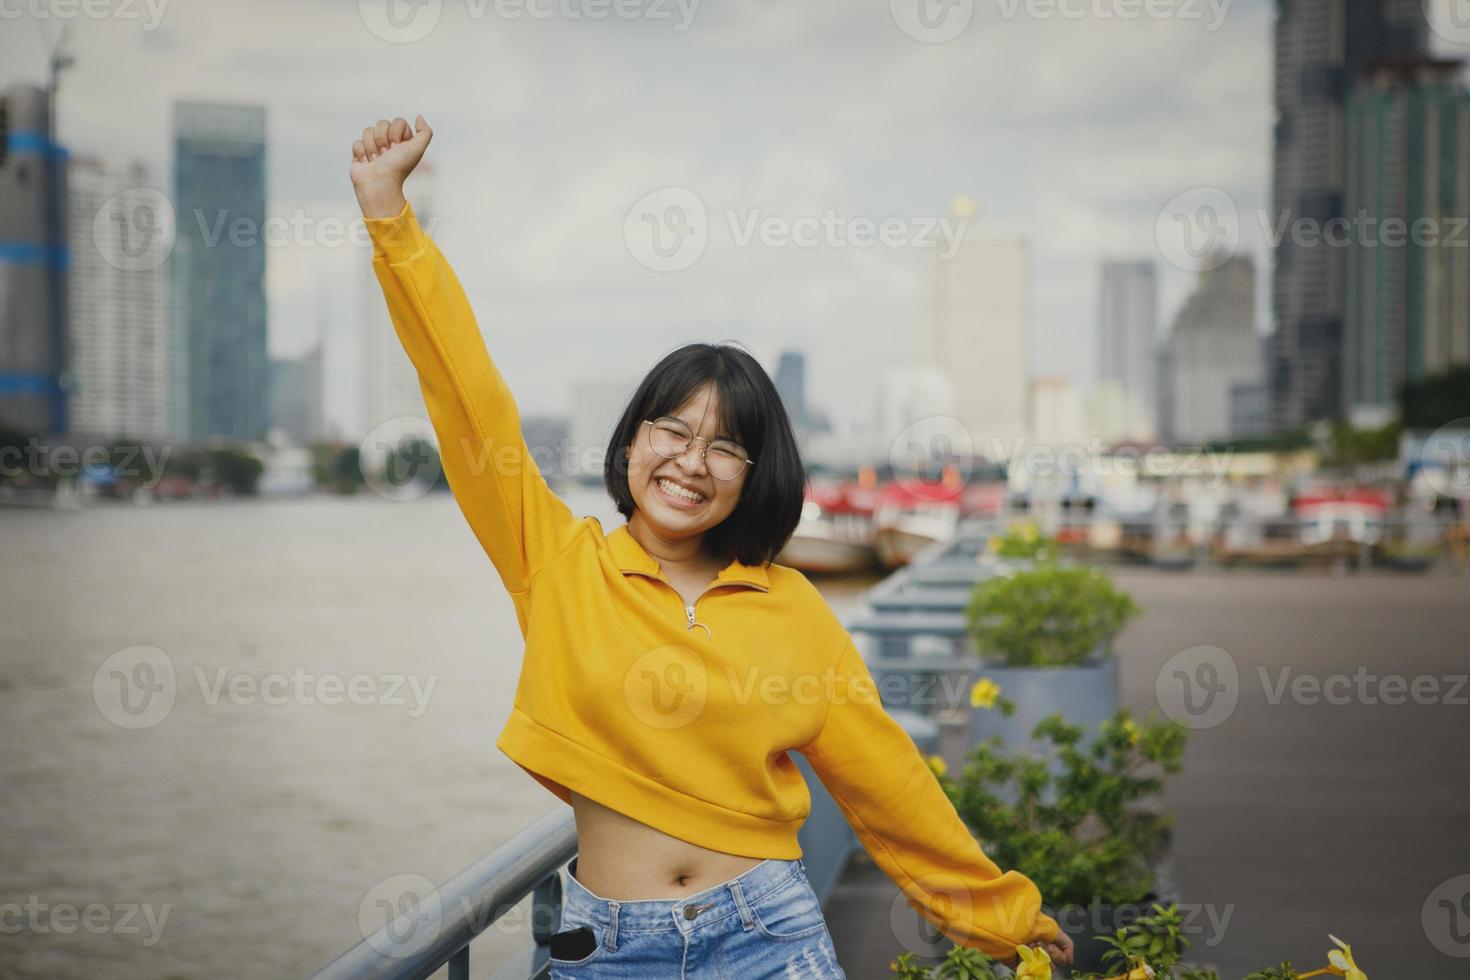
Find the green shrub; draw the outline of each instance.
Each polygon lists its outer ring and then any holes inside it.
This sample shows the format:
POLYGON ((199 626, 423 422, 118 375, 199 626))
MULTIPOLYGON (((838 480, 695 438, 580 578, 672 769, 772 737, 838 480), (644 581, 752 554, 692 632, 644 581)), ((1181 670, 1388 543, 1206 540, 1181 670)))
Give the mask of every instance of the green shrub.
POLYGON ((963 820, 985 845, 986 853, 1002 867, 1014 867, 1033 880, 1051 905, 1088 905, 1094 898, 1113 905, 1139 902, 1155 884, 1151 860, 1163 847, 1171 817, 1139 808, 1138 802, 1162 792, 1164 775, 1180 771, 1188 730, 1172 722, 1152 717, 1140 727, 1125 707, 1098 726, 1096 737, 1083 747, 1084 726, 1068 724, 1059 713, 1045 718, 1033 729, 1033 738, 1049 750, 1040 756, 1006 748, 996 735, 973 748, 958 779, 936 774, 963 820), (1054 755, 1063 763, 1058 773, 1048 764, 1054 755))
POLYGON ((983 659, 1001 661, 1007 666, 1068 666, 1083 662, 1094 649, 1105 642, 1141 610, 1127 593, 1115 587, 1105 571, 1088 567, 1063 567, 1047 564, 1031 569, 977 583, 966 609, 967 629, 983 659))

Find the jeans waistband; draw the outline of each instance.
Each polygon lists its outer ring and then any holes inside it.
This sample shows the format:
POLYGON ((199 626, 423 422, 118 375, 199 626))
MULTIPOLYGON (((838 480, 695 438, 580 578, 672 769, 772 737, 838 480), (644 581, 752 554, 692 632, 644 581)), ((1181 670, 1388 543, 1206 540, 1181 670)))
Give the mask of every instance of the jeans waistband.
POLYGON ((575 878, 577 860, 574 856, 568 867, 565 899, 567 910, 609 928, 609 943, 616 944, 616 934, 621 931, 664 931, 677 930, 686 934, 698 927, 734 914, 748 915, 748 906, 798 874, 806 874, 803 859, 767 859, 733 878, 699 892, 675 899, 625 900, 606 899, 590 891, 575 878))

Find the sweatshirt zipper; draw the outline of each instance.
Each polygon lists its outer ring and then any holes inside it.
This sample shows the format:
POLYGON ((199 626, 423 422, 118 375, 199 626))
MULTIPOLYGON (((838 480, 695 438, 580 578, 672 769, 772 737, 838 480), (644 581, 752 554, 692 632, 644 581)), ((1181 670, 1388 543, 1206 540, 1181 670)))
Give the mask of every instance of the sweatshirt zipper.
MULTIPOLYGON (((698 626, 706 630, 707 639, 712 639, 712 633, 707 624, 697 622, 695 606, 700 599, 714 587, 729 585, 750 588, 765 592, 770 589, 748 582, 713 582, 695 598, 694 603, 685 603, 684 605, 687 621, 686 632, 698 626)), ((670 583, 669 587, 673 588, 670 583)))

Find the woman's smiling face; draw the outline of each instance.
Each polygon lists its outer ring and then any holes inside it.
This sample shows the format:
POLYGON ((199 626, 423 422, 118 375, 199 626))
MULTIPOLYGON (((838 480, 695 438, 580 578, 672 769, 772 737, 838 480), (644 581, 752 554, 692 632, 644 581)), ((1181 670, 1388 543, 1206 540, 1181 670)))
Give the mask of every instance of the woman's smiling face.
MULTIPOLYGON (((687 451, 675 458, 666 458, 653 450, 650 439, 657 436, 651 423, 641 424, 628 451, 628 486, 637 508, 646 520, 667 538, 679 538, 700 534, 721 523, 738 505, 750 466, 740 466, 738 475, 731 479, 717 479, 710 473, 704 451, 711 442, 732 439, 720 430, 718 397, 712 384, 707 384, 669 416, 682 420, 696 437, 687 451)), ((710 449, 710 459, 717 450, 710 449)))

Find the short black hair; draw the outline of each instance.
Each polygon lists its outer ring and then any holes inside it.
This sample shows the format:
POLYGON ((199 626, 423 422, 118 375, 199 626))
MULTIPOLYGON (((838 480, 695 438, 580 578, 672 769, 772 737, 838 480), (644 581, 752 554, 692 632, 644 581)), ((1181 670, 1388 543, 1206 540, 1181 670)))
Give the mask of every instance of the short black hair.
POLYGON ((712 383, 718 401, 718 431, 729 435, 745 448, 755 463, 749 467, 738 505, 721 523, 705 532, 704 549, 713 556, 752 565, 775 560, 799 525, 805 495, 806 475, 787 411, 770 377, 754 357, 735 343, 690 343, 665 355, 642 380, 613 430, 605 458, 604 484, 624 519, 631 519, 636 506, 627 482, 628 460, 622 451, 633 444, 645 420, 671 414, 708 383, 712 383))

